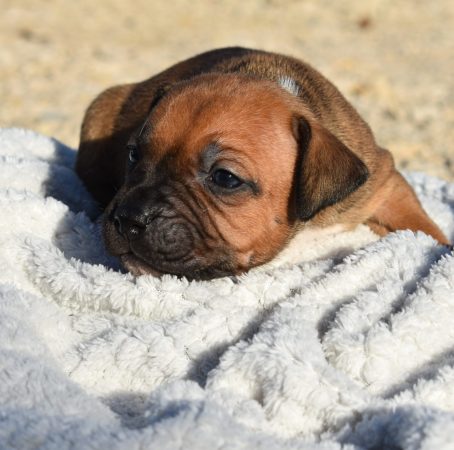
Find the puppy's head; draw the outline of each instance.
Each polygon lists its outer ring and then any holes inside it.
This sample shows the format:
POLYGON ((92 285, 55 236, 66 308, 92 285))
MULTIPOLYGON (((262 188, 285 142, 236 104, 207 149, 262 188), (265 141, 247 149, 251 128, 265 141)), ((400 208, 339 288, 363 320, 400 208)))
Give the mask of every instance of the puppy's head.
POLYGON ((302 114, 300 101, 273 82, 253 80, 236 75, 205 75, 174 86, 154 104, 144 124, 129 140, 125 154, 128 161, 124 183, 106 210, 104 232, 108 249, 114 254, 120 256, 127 269, 136 274, 152 273, 156 275, 169 273, 200 279, 237 274, 270 260, 286 245, 301 220, 307 221, 324 208, 343 199, 367 179, 367 168, 349 149, 307 114, 302 114))

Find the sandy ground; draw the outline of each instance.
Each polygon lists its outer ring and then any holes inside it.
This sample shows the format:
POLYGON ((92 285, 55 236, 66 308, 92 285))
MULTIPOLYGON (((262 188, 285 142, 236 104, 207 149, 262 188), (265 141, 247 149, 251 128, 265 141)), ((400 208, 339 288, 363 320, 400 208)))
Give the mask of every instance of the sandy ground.
POLYGON ((211 48, 238 44, 286 53, 307 60, 333 81, 370 123, 379 143, 392 150, 400 167, 420 170, 454 181, 454 2, 450 0, 393 0, 302 1, 282 0, 223 1, 195 0, 190 1, 116 0, 0 0, 0 126, 23 126, 53 136, 72 146, 77 146, 80 123, 86 106, 97 93, 111 85, 143 79, 177 61, 211 48))

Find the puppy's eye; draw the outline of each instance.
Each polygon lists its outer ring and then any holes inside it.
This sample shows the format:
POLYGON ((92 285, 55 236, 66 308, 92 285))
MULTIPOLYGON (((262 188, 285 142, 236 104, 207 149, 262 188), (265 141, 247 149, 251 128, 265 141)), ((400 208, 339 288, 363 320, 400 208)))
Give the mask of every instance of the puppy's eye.
POLYGON ((131 145, 127 145, 127 150, 129 151, 128 156, 128 162, 130 166, 136 164, 139 159, 140 155, 139 154, 138 148, 136 145, 130 144, 131 145))
POLYGON ((239 187, 243 184, 242 180, 232 173, 224 169, 217 169, 211 176, 210 178, 213 183, 218 186, 225 189, 235 189, 239 187))

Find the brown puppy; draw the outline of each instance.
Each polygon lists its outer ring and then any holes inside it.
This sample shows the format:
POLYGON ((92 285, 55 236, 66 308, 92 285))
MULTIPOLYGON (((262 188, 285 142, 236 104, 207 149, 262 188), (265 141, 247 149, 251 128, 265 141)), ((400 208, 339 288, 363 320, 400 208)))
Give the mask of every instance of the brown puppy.
POLYGON ((89 107, 82 126, 77 172, 95 198, 105 208, 104 235, 108 250, 121 258, 126 268, 136 274, 151 273, 155 274, 170 273, 200 279, 240 273, 271 260, 287 245, 298 231, 340 224, 350 229, 364 222, 381 235, 397 229, 423 230, 445 245, 448 240, 424 211, 411 188, 394 167, 392 156, 388 151, 378 147, 368 126, 334 86, 310 66, 298 60, 277 54, 239 48, 226 48, 205 53, 180 63, 141 83, 114 87, 102 93, 89 107))

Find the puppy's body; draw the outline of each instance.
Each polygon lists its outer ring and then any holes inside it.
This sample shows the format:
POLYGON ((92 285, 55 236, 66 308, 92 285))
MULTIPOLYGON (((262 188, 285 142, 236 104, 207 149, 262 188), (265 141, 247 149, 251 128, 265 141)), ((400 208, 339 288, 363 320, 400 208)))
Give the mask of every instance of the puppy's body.
POLYGON ((121 257, 128 268, 137 273, 172 273, 197 278, 205 278, 241 272, 274 258, 301 228, 322 227, 338 224, 352 227, 365 222, 381 235, 393 230, 406 228, 425 231, 443 244, 447 239, 422 209, 412 190, 395 169, 390 153, 377 146, 370 128, 333 85, 307 64, 286 56, 239 48, 226 48, 205 53, 180 63, 143 82, 111 88, 100 95, 88 109, 82 128, 77 171, 99 203, 106 207, 105 236, 108 249, 121 257))

